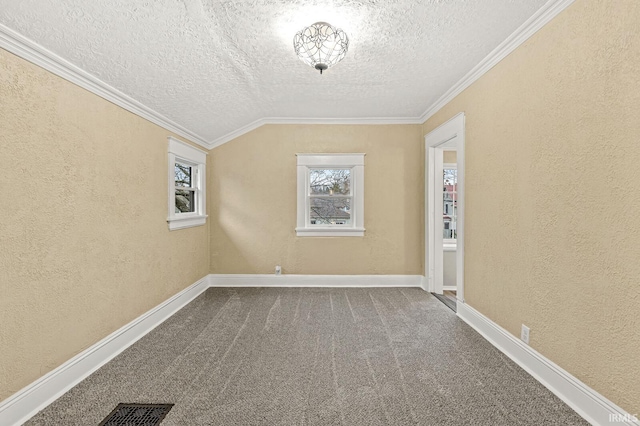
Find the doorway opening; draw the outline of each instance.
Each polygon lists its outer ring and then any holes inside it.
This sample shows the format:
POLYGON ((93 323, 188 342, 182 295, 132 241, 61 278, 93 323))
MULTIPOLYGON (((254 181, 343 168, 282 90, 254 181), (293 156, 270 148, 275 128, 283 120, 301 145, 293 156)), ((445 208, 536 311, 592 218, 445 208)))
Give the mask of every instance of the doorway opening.
POLYGON ((455 311, 457 303, 464 303, 464 118, 464 113, 460 113, 425 136, 426 163, 425 198, 426 229, 425 242, 425 277, 427 281, 427 289, 455 311))

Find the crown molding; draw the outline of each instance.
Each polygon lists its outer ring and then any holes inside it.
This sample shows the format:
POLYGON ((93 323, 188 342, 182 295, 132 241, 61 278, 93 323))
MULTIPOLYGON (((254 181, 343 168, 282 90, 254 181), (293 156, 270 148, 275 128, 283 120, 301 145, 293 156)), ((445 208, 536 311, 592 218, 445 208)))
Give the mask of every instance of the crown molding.
POLYGON ((267 124, 322 124, 345 125, 382 125, 405 124, 421 124, 420 117, 373 117, 351 118, 312 118, 308 117, 302 118, 293 118, 286 117, 282 118, 276 117, 266 118, 267 124))
POLYGON ((273 117, 259 119, 247 125, 214 140, 209 144, 209 148, 213 149, 266 124, 399 124, 422 124, 441 109, 463 91, 476 81, 508 55, 527 40, 576 0, 550 0, 532 16, 513 32, 510 36, 491 52, 477 65, 433 103, 420 117, 376 118, 303 118, 273 117))
POLYGON ((209 144, 204 138, 180 125, 111 86, 40 45, 0 23, 0 47, 28 61, 121 107, 139 116, 203 147, 208 148, 209 144))
POLYGON ((209 146, 209 149, 213 149, 249 132, 264 125, 271 124, 302 124, 307 125, 311 124, 334 125, 382 125, 421 124, 425 121, 418 117, 398 117, 344 118, 325 118, 295 117, 267 117, 252 122, 232 132, 226 134, 212 141, 209 146))
POLYGON ((258 119, 238 129, 224 135, 214 140, 209 143, 208 148, 211 149, 222 145, 240 136, 266 124, 264 119, 258 119))
POLYGON ((213 149, 266 124, 316 124, 367 125, 402 124, 422 124, 493 67, 576 0, 550 0, 468 73, 439 98, 419 117, 329 118, 267 117, 256 120, 238 129, 210 141, 180 125, 118 90, 38 44, 5 26, 0 23, 0 47, 61 77, 125 109, 207 149, 213 149))
POLYGON ((546 4, 539 9, 535 14, 526 21, 513 33, 461 79, 431 105, 427 109, 420 117, 420 122, 424 123, 458 95, 481 77, 549 22, 576 0, 549 0, 546 4))

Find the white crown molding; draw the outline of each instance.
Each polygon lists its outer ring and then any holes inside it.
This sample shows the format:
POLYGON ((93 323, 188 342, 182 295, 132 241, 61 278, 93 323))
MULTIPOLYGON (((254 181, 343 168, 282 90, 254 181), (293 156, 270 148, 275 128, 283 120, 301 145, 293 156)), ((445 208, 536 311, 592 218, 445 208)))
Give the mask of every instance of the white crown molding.
POLYGON ((184 290, 119 329, 13 395, 0 403, 0 424, 9 426, 20 425, 44 408, 156 327, 198 296, 208 288, 208 278, 204 277, 184 290))
POLYGON ((431 105, 427 109, 420 117, 420 122, 424 123, 458 95, 481 77, 527 40, 576 0, 550 0, 517 29, 504 41, 490 53, 477 65, 456 83, 446 92, 431 105))
POLYGON ((209 145, 209 149, 215 148, 243 135, 264 125, 271 124, 302 124, 306 125, 311 124, 336 125, 375 125, 422 124, 421 117, 383 117, 361 118, 316 118, 304 117, 300 118, 294 117, 265 117, 252 122, 236 130, 226 134, 212 141, 209 145))
POLYGON ((260 127, 265 124, 266 124, 264 119, 258 119, 240 128, 218 138, 210 142, 208 146, 209 149, 212 149, 222 145, 251 131, 260 127))
POLYGON ((269 124, 321 124, 344 125, 382 125, 405 124, 421 124, 419 117, 371 117, 349 118, 316 118, 304 117, 300 118, 290 117, 271 117, 264 120, 269 124))
POLYGON ((266 124, 366 124, 370 125, 377 124, 422 124, 497 64, 509 54, 522 44, 576 0, 550 0, 526 21, 477 65, 433 103, 420 117, 356 118, 309 118, 275 117, 262 118, 214 140, 209 144, 209 148, 213 149, 266 124))
POLYGON ((341 287, 363 288, 382 287, 421 287, 423 277, 419 275, 304 275, 286 274, 282 275, 268 274, 209 274, 209 283, 210 287, 326 287, 330 288, 341 287))
POLYGON ((191 141, 208 149, 209 144, 204 138, 176 123, 104 82, 54 53, 0 23, 0 47, 20 57, 113 103, 143 118, 191 141))
POLYGON ((385 124, 422 124, 472 84, 533 35, 576 0, 550 0, 515 31, 460 80, 456 83, 431 105, 427 109, 420 117, 374 118, 301 118, 273 117, 259 119, 247 125, 214 140, 209 144, 209 148, 213 149, 266 124, 385 124))
POLYGON ((5 26, 0 23, 0 47, 53 73, 129 111, 185 138, 207 149, 213 149, 266 124, 329 124, 360 125, 409 124, 422 124, 469 86, 478 79, 571 4, 575 0, 549 0, 546 4, 435 102, 419 117, 326 118, 267 117, 256 120, 236 130, 210 141, 187 129, 107 84, 52 52, 5 26))
POLYGON ((467 304, 457 301, 457 315, 497 348, 557 396, 592 425, 607 425, 612 424, 611 419, 623 419, 613 423, 631 426, 639 424, 632 421, 634 417, 554 363, 515 337, 510 333, 467 304))

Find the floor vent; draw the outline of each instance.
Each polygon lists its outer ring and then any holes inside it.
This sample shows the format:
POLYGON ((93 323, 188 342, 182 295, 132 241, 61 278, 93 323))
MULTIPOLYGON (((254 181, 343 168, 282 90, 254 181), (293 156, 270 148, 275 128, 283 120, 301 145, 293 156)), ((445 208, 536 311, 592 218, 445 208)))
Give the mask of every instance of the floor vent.
POLYGON ((152 426, 159 425, 164 418, 171 409, 174 404, 130 404, 120 403, 98 426, 152 426))

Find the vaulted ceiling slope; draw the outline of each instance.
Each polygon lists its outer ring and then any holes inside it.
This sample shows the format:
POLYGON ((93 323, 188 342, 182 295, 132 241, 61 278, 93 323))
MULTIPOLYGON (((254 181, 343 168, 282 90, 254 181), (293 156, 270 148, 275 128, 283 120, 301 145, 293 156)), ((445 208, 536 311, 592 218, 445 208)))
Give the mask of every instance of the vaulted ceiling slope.
POLYGON ((64 0, 52 2, 37 0, 0 0, 0 24, 33 42, 180 126, 211 146, 266 119, 312 121, 333 120, 347 122, 418 122, 428 108, 517 29, 545 5, 545 0, 185 0, 64 0), (346 31, 350 39, 350 49, 345 59, 322 75, 299 60, 293 51, 292 40, 296 31, 316 21, 326 21, 346 31))

